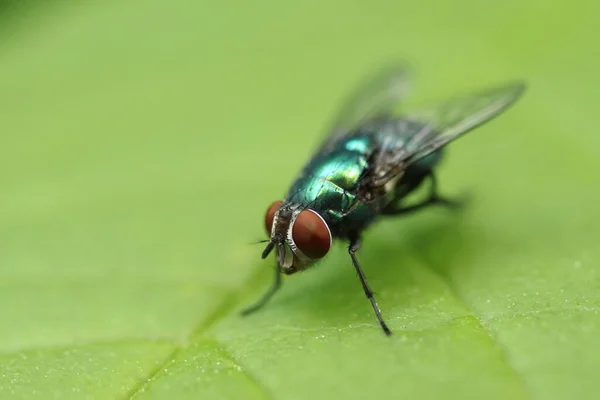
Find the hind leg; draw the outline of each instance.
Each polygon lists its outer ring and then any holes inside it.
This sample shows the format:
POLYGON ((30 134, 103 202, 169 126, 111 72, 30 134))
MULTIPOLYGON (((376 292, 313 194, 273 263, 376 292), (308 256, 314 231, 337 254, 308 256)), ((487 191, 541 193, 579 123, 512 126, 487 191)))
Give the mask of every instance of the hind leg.
POLYGON ((427 178, 431 181, 429 197, 425 200, 414 205, 402 207, 399 202, 388 205, 381 213, 385 215, 403 215, 415 212, 430 206, 437 205, 442 205, 451 208, 460 208, 464 203, 465 201, 449 199, 438 194, 437 189, 437 180, 432 170, 423 179, 427 178))

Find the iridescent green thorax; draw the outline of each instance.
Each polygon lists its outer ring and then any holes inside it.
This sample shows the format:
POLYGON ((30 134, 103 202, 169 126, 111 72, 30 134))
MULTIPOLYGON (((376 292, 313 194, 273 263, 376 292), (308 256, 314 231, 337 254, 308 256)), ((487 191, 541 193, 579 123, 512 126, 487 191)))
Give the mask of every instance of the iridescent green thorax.
POLYGON ((295 182, 288 193, 287 200, 312 209, 319 213, 325 220, 335 236, 344 236, 346 230, 368 225, 375 216, 369 207, 362 203, 355 207, 349 215, 342 216, 348 210, 355 200, 355 196, 351 192, 355 186, 362 172, 367 166, 367 159, 372 147, 371 139, 367 137, 354 137, 342 142, 328 152, 319 155, 304 169, 302 174, 295 182))
MULTIPOLYGON (((345 214, 355 202, 354 190, 361 174, 368 165, 368 158, 373 149, 385 140, 391 137, 398 142, 402 141, 402 137, 397 135, 391 135, 386 130, 387 126, 378 126, 379 133, 375 135, 369 134, 353 136, 338 142, 333 148, 319 154, 305 167, 300 176, 294 183, 287 195, 286 201, 314 210, 323 217, 335 236, 346 236, 347 232, 362 230, 374 220, 376 213, 367 205, 359 201, 349 214, 345 214)), ((406 177, 410 179, 414 171, 422 167, 431 168, 439 159, 440 153, 434 153, 421 161, 407 171, 406 177)), ((392 190, 387 200, 392 202, 397 194, 392 190)), ((402 184, 402 178, 398 183, 398 189, 402 184)))

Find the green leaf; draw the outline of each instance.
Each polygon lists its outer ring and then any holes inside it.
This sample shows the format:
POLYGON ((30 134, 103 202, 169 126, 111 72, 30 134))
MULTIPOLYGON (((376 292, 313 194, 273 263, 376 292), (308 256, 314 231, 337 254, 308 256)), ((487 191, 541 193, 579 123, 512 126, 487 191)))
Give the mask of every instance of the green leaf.
POLYGON ((597 373, 600 357, 600 249, 599 137, 596 119, 599 60, 594 56, 598 2, 499 2, 482 7, 476 0, 420 2, 214 2, 93 2, 17 7, 1 16, 5 34, 0 45, 0 399, 137 399, 270 398, 593 399, 600 389, 597 373), (453 144, 438 174, 442 192, 450 196, 472 193, 467 209, 454 213, 440 208, 378 224, 367 233, 359 257, 394 335, 383 336, 342 244, 315 269, 285 279, 284 287, 262 311, 242 319, 238 314, 270 285, 272 262, 260 262, 260 246, 248 244, 263 238, 262 221, 266 206, 282 196, 321 136, 323 128, 350 87, 369 69, 396 55, 406 55, 419 66, 413 100, 442 97, 521 77, 530 84, 524 97, 504 115, 453 144))

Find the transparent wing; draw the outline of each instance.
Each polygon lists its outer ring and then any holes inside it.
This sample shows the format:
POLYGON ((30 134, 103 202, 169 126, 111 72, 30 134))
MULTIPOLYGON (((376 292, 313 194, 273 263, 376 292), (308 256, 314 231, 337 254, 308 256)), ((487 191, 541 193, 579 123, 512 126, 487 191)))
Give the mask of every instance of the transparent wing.
POLYGON ((483 91, 457 97, 431 104, 431 105, 407 110, 395 116, 395 136, 404 140, 396 140, 390 136, 381 141, 381 145, 377 152, 370 176, 365 176, 366 182, 370 187, 380 187, 403 171, 410 165, 438 150, 459 137, 497 116, 503 112, 519 98, 525 89, 525 84, 520 81, 507 84, 483 91))
POLYGON ((400 161, 405 164, 411 164, 423 158, 477 127, 489 121, 503 112, 520 98, 526 87, 524 82, 516 81, 482 91, 457 97, 428 106, 404 111, 398 118, 422 125, 423 128, 410 137, 405 147, 408 151, 403 152, 400 161))
POLYGON ((394 113, 394 110, 408 92, 410 84, 410 70, 407 64, 400 62, 392 62, 365 77, 348 96, 327 131, 328 135, 320 145, 318 151, 325 150, 342 137, 353 134, 359 128, 369 121, 390 116, 394 113))

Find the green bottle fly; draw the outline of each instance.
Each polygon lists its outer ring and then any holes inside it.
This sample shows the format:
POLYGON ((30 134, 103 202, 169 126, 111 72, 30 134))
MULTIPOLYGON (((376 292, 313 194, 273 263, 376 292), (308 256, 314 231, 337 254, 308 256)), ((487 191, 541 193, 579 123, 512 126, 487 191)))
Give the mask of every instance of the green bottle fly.
POLYGON ((518 99, 526 88, 523 82, 514 82, 491 89, 436 102, 428 106, 411 108, 399 112, 395 109, 405 95, 410 82, 408 70, 403 64, 394 64, 371 75, 358 87, 343 106, 325 138, 289 190, 285 198, 270 205, 265 216, 265 227, 270 237, 261 257, 266 258, 274 249, 277 254, 274 283, 261 299, 242 313, 248 314, 262 307, 281 286, 281 273, 288 275, 308 268, 328 253, 334 239, 347 241, 349 254, 365 292, 384 332, 389 335, 391 331, 385 323, 356 255, 361 245, 361 233, 379 218, 406 214, 434 205, 454 206, 458 203, 437 194, 434 170, 441 158, 444 146, 469 131, 499 115, 518 99), (407 206, 403 204, 403 199, 415 190, 428 178, 431 182, 428 198, 420 203, 407 206))

